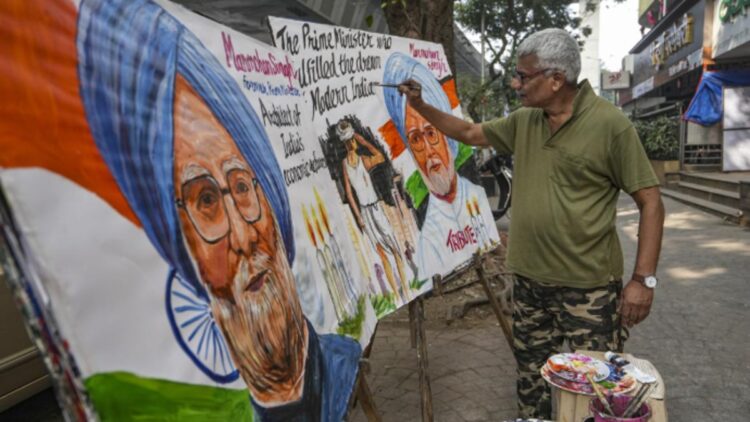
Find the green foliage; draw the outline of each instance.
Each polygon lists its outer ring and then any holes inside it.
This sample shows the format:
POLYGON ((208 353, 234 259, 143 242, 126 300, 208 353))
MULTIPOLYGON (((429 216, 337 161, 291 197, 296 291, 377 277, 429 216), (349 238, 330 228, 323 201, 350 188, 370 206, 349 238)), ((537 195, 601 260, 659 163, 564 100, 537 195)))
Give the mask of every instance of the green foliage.
POLYGON ((409 284, 409 288, 413 290, 419 290, 427 283, 428 279, 424 279, 420 280, 418 278, 414 278, 409 284))
POLYGON ((643 145, 649 159, 656 160, 674 160, 678 159, 679 153, 679 121, 677 117, 660 116, 652 119, 646 119, 634 120, 633 124, 643 145))
POLYGON ((468 106, 475 97, 479 98, 476 113, 480 116, 484 116, 484 120, 504 115, 505 110, 513 107, 515 104, 506 105, 507 100, 503 92, 502 85, 498 79, 484 88, 483 88, 479 79, 470 74, 459 74, 457 78, 458 96, 464 106, 468 106))
POLYGON ((362 333, 362 328, 365 317, 364 296, 360 296, 357 302, 357 308, 355 314, 351 316, 345 315, 343 319, 339 323, 337 330, 337 334, 349 336, 359 341, 362 333))
MULTIPOLYGON (((470 101, 464 101, 472 118, 477 121, 481 120, 480 105, 483 98, 504 97, 503 104, 511 110, 517 108, 519 104, 510 86, 512 70, 515 66, 516 52, 520 43, 530 34, 546 28, 564 28, 570 30, 583 46, 583 39, 592 31, 587 27, 581 27, 581 18, 572 15, 571 1, 547 0, 463 0, 456 4, 454 16, 456 21, 472 32, 481 34, 483 14, 485 23, 485 40, 489 53, 489 74, 485 81, 484 87, 475 88, 470 101)), ((596 9, 596 3, 588 0, 585 10, 592 11, 596 9)), ((486 113, 487 118, 497 116, 486 113)), ((625 0, 610 0, 620 2, 625 0)))
POLYGON ((406 1, 408 0, 382 0, 381 3, 381 8, 384 9, 388 7, 389 5, 393 6, 397 4, 399 4, 403 7, 405 8, 406 6, 406 1))
POLYGON ((395 297, 393 293, 383 295, 375 295, 370 298, 371 303, 378 319, 396 310, 395 297))
MULTIPOLYGON (((390 7, 396 6, 398 3, 404 10, 406 7, 407 0, 381 0, 380 8, 384 10, 390 7)), ((367 28, 371 28, 374 22, 374 15, 370 14, 365 17, 365 21, 367 28)))

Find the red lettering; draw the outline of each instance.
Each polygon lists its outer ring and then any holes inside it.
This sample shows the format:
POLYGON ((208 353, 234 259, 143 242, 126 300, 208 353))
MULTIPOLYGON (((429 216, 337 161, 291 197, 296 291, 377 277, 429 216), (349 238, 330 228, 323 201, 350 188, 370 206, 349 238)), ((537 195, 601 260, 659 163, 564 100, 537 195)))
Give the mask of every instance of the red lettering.
POLYGON ((233 47, 231 36, 222 31, 222 39, 224 48, 227 67, 231 68, 233 64, 237 70, 249 73, 254 72, 261 73, 265 75, 283 75, 289 82, 292 86, 294 76, 294 68, 287 55, 283 62, 279 62, 272 53, 268 53, 268 59, 261 58, 258 49, 255 50, 254 55, 244 54, 236 54, 233 47))
POLYGON ((477 232, 470 226, 468 225, 462 230, 454 232, 452 229, 448 232, 447 238, 445 246, 450 248, 452 252, 455 252, 463 249, 470 244, 477 244, 477 232))
POLYGON ((231 68, 231 60, 234 56, 234 51, 231 39, 231 36, 222 32, 222 39, 225 52, 226 62, 227 62, 227 66, 231 68))
POLYGON ((452 251, 453 250, 452 239, 452 229, 448 231, 447 240, 445 246, 450 247, 452 251))

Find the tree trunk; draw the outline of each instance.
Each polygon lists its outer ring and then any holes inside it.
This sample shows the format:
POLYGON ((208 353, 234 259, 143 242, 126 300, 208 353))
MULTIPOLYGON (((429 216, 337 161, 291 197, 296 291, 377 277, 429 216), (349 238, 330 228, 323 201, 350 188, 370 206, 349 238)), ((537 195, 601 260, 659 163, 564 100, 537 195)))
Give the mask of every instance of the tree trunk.
POLYGON ((469 115, 474 122, 481 122, 482 120, 480 112, 478 110, 480 99, 482 95, 481 93, 476 93, 478 94, 473 95, 466 109, 469 115))
POLYGON ((387 2, 387 6, 384 10, 385 17, 388 24, 391 35, 418 39, 442 44, 451 71, 454 77, 456 76, 454 47, 453 16, 454 0, 407 0, 393 4, 388 0, 383 0, 387 2))

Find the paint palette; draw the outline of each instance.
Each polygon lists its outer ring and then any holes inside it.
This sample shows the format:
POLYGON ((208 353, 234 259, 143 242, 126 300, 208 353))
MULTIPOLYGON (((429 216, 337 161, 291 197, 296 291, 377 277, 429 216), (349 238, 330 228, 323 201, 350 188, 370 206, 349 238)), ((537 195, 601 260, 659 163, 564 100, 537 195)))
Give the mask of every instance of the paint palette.
MULTIPOLYGON (((554 372, 545 363, 540 372, 545 381, 554 386, 561 389, 572 393, 593 396, 595 395, 591 386, 587 381, 583 383, 569 380, 561 377, 554 372)), ((621 394, 629 392, 635 388, 637 383, 635 379, 630 375, 626 374, 617 380, 608 378, 597 382, 600 387, 615 394, 621 394)))
POLYGON ((610 375, 610 370, 606 363, 600 360, 585 355, 574 353, 564 353, 551 356, 547 361, 546 366, 558 377, 572 382, 588 384, 586 376, 589 375, 597 382, 604 380, 610 375))

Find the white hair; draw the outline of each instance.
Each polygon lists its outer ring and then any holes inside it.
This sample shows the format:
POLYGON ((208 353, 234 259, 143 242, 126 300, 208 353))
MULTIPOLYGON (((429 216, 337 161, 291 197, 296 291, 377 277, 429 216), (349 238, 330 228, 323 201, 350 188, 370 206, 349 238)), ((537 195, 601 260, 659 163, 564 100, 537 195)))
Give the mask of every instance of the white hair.
POLYGON ((528 36, 520 45, 518 49, 518 57, 530 55, 535 55, 541 68, 554 69, 564 73, 568 82, 574 84, 577 82, 581 67, 581 59, 578 45, 574 38, 566 31, 562 29, 552 28, 548 28, 534 33, 528 36))

